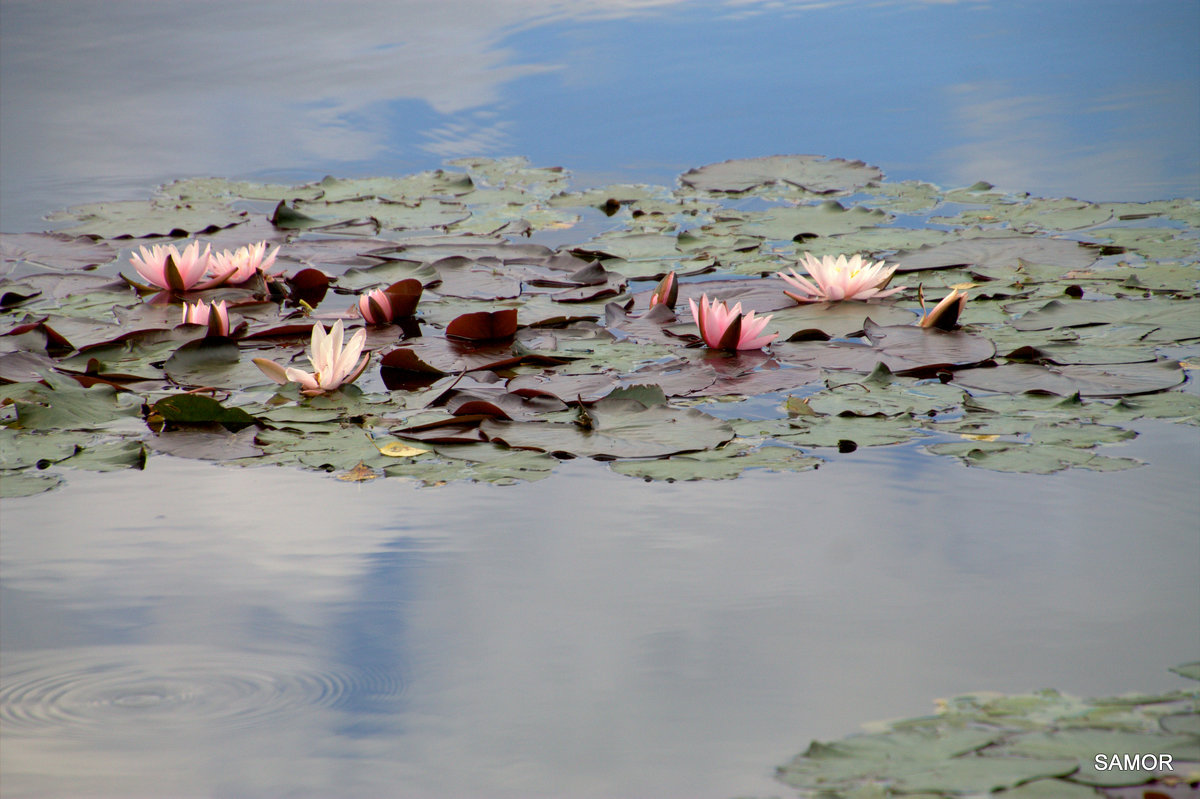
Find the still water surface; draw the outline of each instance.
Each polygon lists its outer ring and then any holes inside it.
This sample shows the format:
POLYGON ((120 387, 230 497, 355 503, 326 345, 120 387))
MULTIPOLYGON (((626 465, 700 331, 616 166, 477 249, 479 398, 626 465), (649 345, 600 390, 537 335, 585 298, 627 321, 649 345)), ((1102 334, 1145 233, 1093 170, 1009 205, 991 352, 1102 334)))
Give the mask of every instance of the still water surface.
MULTIPOLYGON (((649 485, 576 460, 538 484, 417 489, 393 479, 352 486, 320 475, 276 469, 237 470, 155 455, 144 473, 70 474, 65 489, 4 503, 0 544, 0 768, 5 796, 438 796, 718 797, 780 794, 770 772, 814 738, 838 738, 868 720, 928 713, 933 698, 976 689, 1026 691, 1051 686, 1082 695, 1161 690, 1180 684, 1165 668, 1197 657, 1200 432, 1158 423, 1110 453, 1149 461, 1133 472, 1032 477, 970 470, 911 446, 862 449, 806 474, 752 475, 730 483, 649 485)), ((356 3, 0 2, 0 230, 39 230, 43 214, 71 203, 147 195, 157 183, 195 174, 285 179, 411 172, 459 155, 520 155, 573 170, 577 187, 616 180, 667 183, 690 166, 730 158, 799 151, 866 159, 898 178, 962 186, 980 179, 1037 194, 1137 200, 1200 194, 1195 142, 1200 138, 1200 6, 1193 3, 661 2, 584 3, 561 0, 356 3)))
POLYGON ((1002 475, 969 469, 910 447, 858 450, 806 475, 753 475, 734 482, 658 485, 613 475, 597 462, 570 462, 549 481, 512 487, 461 486, 419 490, 394 480, 349 485, 314 474, 276 469, 239 470, 156 456, 145 473, 79 474, 51 497, 5 501, 3 548, 3 772, 15 795, 321 796, 716 797, 778 794, 770 771, 816 738, 839 737, 869 720, 929 713, 934 698, 972 690, 1028 691, 1050 686, 1085 695, 1175 688, 1182 682, 1165 668, 1195 656, 1200 499, 1192 490, 1200 463, 1200 434, 1157 426, 1121 450, 1152 465, 1122 474, 1002 475))

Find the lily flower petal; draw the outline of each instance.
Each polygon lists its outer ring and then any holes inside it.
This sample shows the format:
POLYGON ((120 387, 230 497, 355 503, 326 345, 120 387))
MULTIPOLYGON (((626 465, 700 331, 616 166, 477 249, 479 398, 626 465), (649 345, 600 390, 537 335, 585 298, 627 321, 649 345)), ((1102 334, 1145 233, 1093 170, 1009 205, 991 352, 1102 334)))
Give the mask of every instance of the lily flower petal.
POLYGON ((260 358, 252 359, 265 374, 277 383, 295 382, 301 386, 301 392, 310 396, 334 390, 355 380, 363 373, 370 359, 369 354, 359 357, 366 342, 366 331, 361 328, 354 333, 349 342, 342 346, 344 334, 341 320, 337 320, 328 332, 319 322, 312 327, 311 345, 308 356, 315 372, 310 373, 295 367, 284 367, 274 362, 260 358))
POLYGON ((270 254, 266 254, 267 242, 261 241, 255 244, 244 246, 232 251, 224 250, 212 255, 210 270, 216 283, 242 284, 259 273, 265 273, 274 263, 280 247, 276 247, 270 254))
POLYGON ((382 289, 375 289, 359 297, 358 304, 359 313, 368 324, 375 325, 385 325, 393 321, 393 307, 389 295, 382 289))
POLYGON ((677 300, 678 290, 678 286, 675 272, 670 272, 664 277, 653 291, 649 299, 649 308, 653 308, 660 303, 665 305, 673 311, 677 300))
POLYGON ((199 249, 199 241, 194 241, 181 252, 173 245, 154 245, 149 248, 143 246, 130 258, 130 262, 141 277, 148 282, 162 289, 184 291, 194 288, 204 288, 209 287, 199 285, 208 271, 212 245, 208 245, 202 254, 199 249))
POLYGON ((184 303, 182 318, 183 324, 192 324, 207 325, 209 329, 208 335, 224 337, 229 335, 230 327, 226 301, 223 300, 210 305, 201 300, 193 304, 184 303))
POLYGON ((965 309, 968 295, 956 288, 921 319, 919 326, 923 328, 936 328, 948 331, 958 328, 958 320, 965 309))
POLYGON ((903 286, 886 288, 897 267, 887 267, 884 260, 873 263, 863 259, 862 254, 855 254, 847 260, 846 255, 828 256, 818 259, 806 251, 802 256, 804 268, 812 279, 811 281, 797 273, 794 268, 776 273, 797 292, 785 290, 785 294, 800 303, 824 301, 861 300, 886 297, 903 290, 903 286))
POLYGON ((264 358, 253 358, 252 360, 260 369, 264 374, 275 382, 282 385, 291 382, 287 374, 287 369, 275 362, 264 358))
POLYGON ((761 335, 772 316, 758 317, 754 311, 743 315, 740 301, 731 309, 722 301, 715 299, 709 301, 705 293, 698 304, 694 299, 689 299, 689 306, 706 345, 711 349, 735 350, 761 349, 772 342, 779 334, 761 335))

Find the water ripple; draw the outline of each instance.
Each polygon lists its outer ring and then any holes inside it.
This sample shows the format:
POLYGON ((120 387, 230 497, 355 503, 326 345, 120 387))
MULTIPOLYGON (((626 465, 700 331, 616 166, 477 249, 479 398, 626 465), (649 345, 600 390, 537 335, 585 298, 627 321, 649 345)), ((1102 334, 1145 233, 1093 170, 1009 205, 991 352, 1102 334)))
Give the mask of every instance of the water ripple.
POLYGON ((65 653, 58 651, 6 656, 0 688, 0 723, 7 735, 34 734, 64 728, 80 732, 96 728, 115 729, 127 724, 157 730, 203 726, 246 727, 277 722, 281 716, 337 705, 350 697, 393 698, 402 694, 405 686, 395 673, 346 666, 332 671, 316 671, 304 657, 223 652, 201 648, 99 647, 65 653))

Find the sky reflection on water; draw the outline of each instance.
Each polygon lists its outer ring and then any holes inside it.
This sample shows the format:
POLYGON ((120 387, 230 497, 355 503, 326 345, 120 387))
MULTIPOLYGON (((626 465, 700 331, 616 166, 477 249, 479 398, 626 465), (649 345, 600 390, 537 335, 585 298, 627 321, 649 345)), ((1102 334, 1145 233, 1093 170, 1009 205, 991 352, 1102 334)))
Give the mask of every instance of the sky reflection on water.
POLYGON ((691 166, 737 157, 800 152, 865 159, 892 176, 963 186, 981 179, 1037 195, 1140 200, 1200 194, 1196 140, 1200 140, 1200 6, 1190 3, 890 2, 627 2, 596 5, 566 0, 349 3, 211 2, 202 7, 180 2, 43 3, 3 0, 0 57, 0 158, 3 171, 0 229, 13 232, 40 228, 39 217, 68 203, 145 195, 158 183, 196 174, 308 179, 324 175, 399 174, 439 165, 446 157, 525 154, 539 164, 566 166, 588 183, 635 179, 664 183, 691 166))
POLYGON ((406 796, 554 796, 606 796, 715 797, 777 793, 770 770, 814 739, 850 733, 867 720, 928 713, 934 698, 971 690, 1029 691, 1051 686, 1083 696, 1168 689, 1180 683, 1165 667, 1194 656, 1197 495, 1188 489, 1199 466, 1197 430, 1150 425, 1154 432, 1119 448, 1151 465, 1123 474, 996 475, 904 447, 861 450, 805 475, 756 475, 733 482, 652 485, 608 473, 602 464, 570 461, 552 481, 507 488, 468 485, 415 491, 393 480, 354 485, 292 470, 222 468, 165 457, 151 459, 147 473, 79 474, 54 496, 5 501, 3 621, 6 724, 0 765, 13 786, 86 784, 101 795, 171 791, 246 795, 377 795, 381 786, 402 785, 406 796), (167 686, 185 663, 201 671, 170 711, 115 702, 123 675, 167 686), (13 685, 57 680, 59 704, 15 700, 13 685), (255 698, 228 695, 233 680, 252 683, 255 698), (847 480, 869 489, 870 501, 846 497, 847 480), (95 522, 79 524, 81 506, 95 522))
MULTIPOLYGON (((710 796, 779 793, 770 771, 815 738, 837 738, 867 720, 929 712, 932 698, 974 689, 1025 691, 1051 686, 1086 695, 1176 687, 1166 667, 1196 657, 1197 429, 1153 425, 1119 454, 1145 457, 1151 465, 1121 474, 1004 475, 968 469, 909 447, 861 450, 804 475, 755 475, 732 483, 648 485, 575 461, 546 482, 517 487, 461 486, 418 492, 391 480, 354 486, 294 470, 228 470, 156 455, 145 473, 75 474, 53 495, 4 501, 0 641, 6 691, 71 679, 70 708, 6 694, 0 751, 6 787, 34 793, 369 796, 402 784, 406 796, 547 796, 710 796), (165 676, 183 671, 192 687, 175 690, 165 676)), ((1200 4, 1178 3, 630 1, 603 5, 565 0, 340 3, 0 2, 0 231, 38 230, 42 215, 71 203, 148 195, 156 184, 196 174, 289 180, 412 172, 460 155, 519 155, 576 172, 575 187, 618 180, 667 184, 690 166, 737 157, 801 151, 868 160, 896 178, 963 186, 981 179, 1036 194, 1136 200, 1199 194, 1200 4)))

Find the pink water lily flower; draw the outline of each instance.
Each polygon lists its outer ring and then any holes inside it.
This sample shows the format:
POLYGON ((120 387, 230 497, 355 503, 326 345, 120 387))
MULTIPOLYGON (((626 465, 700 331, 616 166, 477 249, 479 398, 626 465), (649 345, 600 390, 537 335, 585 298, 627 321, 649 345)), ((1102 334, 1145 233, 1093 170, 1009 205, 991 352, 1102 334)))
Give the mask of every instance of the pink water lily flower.
POLYGON ((226 303, 225 301, 214 302, 210 305, 201 300, 193 304, 184 303, 182 319, 184 324, 195 324, 209 326, 209 335, 228 337, 230 330, 230 326, 226 303))
POLYGON ((225 250, 213 254, 210 267, 215 281, 219 283, 241 284, 249 280, 258 273, 265 273, 274 263, 280 247, 276 247, 272 252, 266 254, 267 242, 261 241, 255 244, 240 247, 233 251, 225 250))
POLYGON ((847 259, 845 255, 828 256, 818 259, 806 251, 803 255, 803 265, 812 280, 807 279, 792 269, 777 273, 783 280, 795 288, 799 293, 785 290, 785 294, 800 303, 824 301, 861 300, 885 297, 905 289, 903 287, 885 288, 897 267, 887 267, 883 260, 873 263, 866 260, 858 253, 847 259))
POLYGON ((701 297, 699 307, 693 299, 689 299, 689 305, 696 323, 707 346, 713 349, 730 350, 747 350, 760 349, 771 343, 779 334, 760 335, 772 316, 756 317, 754 310, 743 316, 740 302, 731 309, 722 301, 714 299, 710 302, 706 294, 701 297))
POLYGON ((678 288, 675 272, 669 272, 661 281, 652 292, 649 301, 649 308, 653 308, 661 302, 673 311, 677 300, 678 288))
POLYGON ((369 353, 359 359, 366 340, 366 330, 359 328, 343 347, 343 326, 340 318, 333 325, 329 332, 319 323, 313 325, 310 351, 308 357, 315 371, 311 373, 292 367, 284 367, 268 359, 258 358, 252 360, 270 378, 280 384, 295 382, 300 384, 302 394, 309 396, 319 395, 351 383, 360 376, 365 369, 370 357, 369 353))
POLYGON ((384 289, 375 289, 359 297, 358 306, 360 314, 369 325, 386 325, 394 321, 397 315, 391 297, 384 289))
POLYGON ((139 253, 132 256, 130 262, 143 279, 160 288, 178 291, 208 287, 211 283, 202 283, 210 267, 211 245, 208 245, 202 254, 199 249, 199 241, 194 241, 181 252, 173 245, 154 245, 150 248, 142 246, 139 253))
MULTIPOLYGON (((919 321, 919 326, 923 328, 936 328, 948 331, 954 330, 958 325, 958 320, 965 309, 967 301, 967 294, 955 288, 919 321)), ((924 303, 922 297, 922 308, 924 303)))

